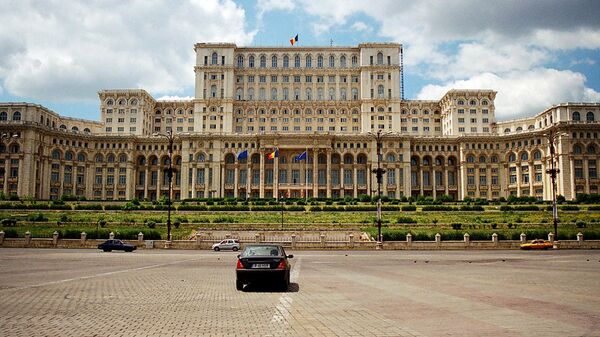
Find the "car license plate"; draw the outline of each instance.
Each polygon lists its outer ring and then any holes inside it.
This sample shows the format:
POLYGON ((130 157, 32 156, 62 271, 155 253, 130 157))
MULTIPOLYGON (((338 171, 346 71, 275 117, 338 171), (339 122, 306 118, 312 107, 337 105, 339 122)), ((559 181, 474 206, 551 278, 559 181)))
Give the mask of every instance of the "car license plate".
POLYGON ((270 264, 254 264, 253 263, 252 268, 270 268, 270 264))

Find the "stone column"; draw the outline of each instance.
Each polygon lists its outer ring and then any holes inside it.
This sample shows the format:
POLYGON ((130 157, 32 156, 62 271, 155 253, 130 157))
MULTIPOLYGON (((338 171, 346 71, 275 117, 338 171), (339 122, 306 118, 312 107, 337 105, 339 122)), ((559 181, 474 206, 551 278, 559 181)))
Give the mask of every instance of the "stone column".
MULTIPOLYGON (((65 194, 64 187, 64 171, 65 173, 64 167, 64 163, 61 163, 59 170, 59 177, 60 185, 59 196, 65 194)), ((6 172, 9 173, 10 173, 10 171, 6 172)), ((10 160, 11 159, 7 160, 10 161, 10 160)))
POLYGON ((419 168, 419 181, 420 191, 420 195, 424 195, 424 187, 423 174, 423 170, 422 166, 420 167, 419 168))
MULTIPOLYGON (((8 156, 5 160, 5 172, 3 185, 5 186, 3 188, 5 196, 8 196, 8 178, 10 174, 10 156, 8 156)), ((9 151, 8 149, 7 147, 7 151, 9 151)))
POLYGON ((248 157, 247 159, 246 174, 246 197, 249 198, 251 197, 251 189, 252 183, 251 178, 252 178, 251 174, 252 170, 250 159, 252 158, 248 157))
POLYGON ((279 197, 279 157, 278 157, 274 159, 273 166, 273 198, 277 199, 278 201, 279 197))
POLYGON ((163 167, 162 167, 160 159, 159 158, 159 162, 157 174, 157 184, 156 188, 157 192, 156 196, 157 200, 160 199, 161 195, 162 187, 162 181, 163 167))
MULTIPOLYGON (((107 168, 102 165, 102 199, 104 200, 106 199, 107 191, 107 168)), ((62 182, 61 184, 61 190, 62 188, 62 182)))
POLYGON ((239 181, 238 177, 239 173, 239 163, 237 163, 235 164, 234 181, 234 197, 236 198, 238 197, 239 181))
POLYGON ((317 198, 318 196, 318 150, 316 147, 313 151, 313 198, 317 198))
POLYGON ((260 153, 260 169, 259 173, 260 179, 259 184, 260 182, 260 187, 259 194, 260 198, 264 198, 265 196, 265 150, 261 148, 260 153))
POLYGON ((219 167, 218 172, 219 172, 218 183, 217 182, 219 189, 218 188, 219 193, 219 197, 224 197, 225 193, 225 178, 226 180, 225 171, 225 164, 220 162, 218 163, 219 167))
POLYGON ((131 161, 127 161, 126 174, 126 191, 125 196, 127 200, 132 200, 135 196, 135 186, 136 182, 135 171, 133 167, 133 165, 131 161))
MULTIPOLYGON (((570 189, 570 196, 565 195, 566 198, 575 198, 576 194, 575 172, 574 164, 574 160, 572 157, 569 159, 570 169, 570 180, 571 184, 570 189)), ((565 173, 561 170, 561 175, 563 175, 563 177, 565 173)), ((558 192, 557 191, 557 195, 562 193, 558 192)))
POLYGON ((146 164, 145 171, 144 188, 144 199, 147 199, 148 197, 148 190, 150 177, 149 176, 149 169, 147 165, 146 164))
MULTIPOLYGON (((357 189, 358 189, 357 170, 356 164, 353 164, 353 197, 356 198, 357 198, 358 194, 357 189)), ((384 184, 384 190, 387 190, 387 186, 386 188, 384 184)))
POLYGON ((448 178, 448 174, 449 172, 447 167, 444 167, 444 180, 447 182, 444 184, 445 188, 444 189, 445 195, 449 195, 448 178))
MULTIPOLYGON (((587 194, 591 193, 590 192, 590 183, 589 181, 590 177, 588 176, 589 172, 589 168, 588 161, 587 159, 583 159, 583 175, 585 179, 586 177, 585 181, 584 192, 587 194)), ((574 174, 574 173, 575 172, 571 173, 574 174)))
POLYGON ((192 198, 196 198, 197 196, 196 184, 197 174, 197 170, 196 165, 193 165, 192 170, 192 179, 191 184, 192 198))
POLYGON ((437 193, 436 177, 436 173, 435 168, 432 172, 432 185, 433 189, 432 192, 433 199, 436 199, 437 193))
POLYGON ((327 198, 331 198, 332 193, 331 176, 331 160, 332 154, 330 149, 328 149, 326 153, 327 157, 326 162, 327 167, 326 168, 326 180, 327 184, 326 189, 326 194, 327 198))
MULTIPOLYGON (((516 182, 517 188, 517 197, 520 197, 521 195, 521 178, 522 170, 520 165, 517 165, 516 168, 516 172, 517 184, 516 182)), ((510 176, 510 171, 509 174, 510 176)))

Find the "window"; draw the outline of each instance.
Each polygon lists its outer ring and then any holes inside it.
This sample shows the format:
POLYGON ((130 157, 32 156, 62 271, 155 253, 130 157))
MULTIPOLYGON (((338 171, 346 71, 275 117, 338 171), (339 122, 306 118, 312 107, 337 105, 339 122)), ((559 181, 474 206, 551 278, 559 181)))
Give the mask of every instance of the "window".
POLYGON ((214 65, 218 64, 218 56, 216 52, 214 52, 211 57, 211 64, 214 65))
POLYGON ((574 113, 573 111, 572 117, 573 121, 580 121, 580 113, 576 111, 574 113))
POLYGON ((296 68, 300 68, 300 57, 299 55, 295 55, 294 60, 294 67, 296 68))
POLYGON ((272 57, 272 63, 271 67, 273 68, 277 68, 277 57, 278 56, 274 55, 272 57))
POLYGON ((334 68, 335 66, 335 57, 332 55, 330 55, 329 60, 329 66, 330 68, 334 68))
POLYGON ((249 59, 249 68, 254 68, 255 63, 255 59, 254 56, 250 56, 249 59))
POLYGON ((13 121, 20 121, 21 119, 21 113, 18 111, 17 111, 13 113, 13 121))
POLYGON ((377 63, 378 65, 382 65, 383 63, 383 55, 380 51, 377 55, 377 63))
POLYGON ((244 63, 244 59, 243 55, 238 55, 237 60, 237 66, 238 68, 242 68, 244 63))
POLYGON ((260 68, 266 68, 266 58, 263 54, 261 57, 260 55, 260 68))
POLYGON ((283 58, 283 68, 289 68, 289 58, 286 54, 283 58))
POLYGON ((308 56, 307 54, 305 62, 305 67, 307 68, 311 68, 312 66, 312 58, 309 54, 308 56))
POLYGON ((323 68, 323 58, 320 54, 317 59, 317 68, 323 68))

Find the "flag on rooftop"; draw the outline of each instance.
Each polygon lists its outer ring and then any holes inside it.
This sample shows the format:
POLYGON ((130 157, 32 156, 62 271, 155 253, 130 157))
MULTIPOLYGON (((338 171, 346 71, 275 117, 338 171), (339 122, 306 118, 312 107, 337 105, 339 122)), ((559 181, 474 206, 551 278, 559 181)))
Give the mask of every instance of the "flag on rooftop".
POLYGON ((290 39, 290 42, 293 47, 294 45, 294 44, 298 42, 298 34, 296 34, 294 38, 290 39))

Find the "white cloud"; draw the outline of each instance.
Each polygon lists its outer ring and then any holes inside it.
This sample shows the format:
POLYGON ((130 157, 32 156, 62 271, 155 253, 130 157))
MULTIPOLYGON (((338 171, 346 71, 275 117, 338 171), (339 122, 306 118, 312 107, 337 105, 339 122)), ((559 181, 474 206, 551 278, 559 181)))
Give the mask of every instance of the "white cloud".
POLYGON ((483 73, 464 80, 451 81, 443 85, 428 85, 422 88, 416 98, 421 99, 440 99, 449 89, 490 89, 498 91, 495 102, 497 120, 529 116, 561 102, 600 102, 600 93, 585 86, 586 77, 581 74, 567 70, 560 70, 539 68, 527 71, 516 71, 507 73, 501 76, 490 73, 483 73))
POLYGON ((245 31, 245 10, 230 0, 190 0, 178 2, 158 1, 151 4, 145 1, 138 0, 124 3, 118 1, 96 2, 52 2, 20 1, 12 2, 10 9, 0 12, 2 27, 0 31, 0 78, 6 91, 14 95, 57 102, 76 101, 93 101, 97 99, 96 91, 106 88, 143 88, 154 94, 180 94, 193 85, 194 43, 199 42, 233 41, 240 44, 250 44, 255 33, 245 31))
POLYGON ((166 95, 158 98, 157 97, 157 101, 187 101, 192 100, 195 98, 191 96, 182 96, 170 95, 166 95))
POLYGON ((357 31, 364 31, 368 32, 372 31, 372 28, 365 23, 361 21, 357 21, 350 27, 353 29, 357 31))

